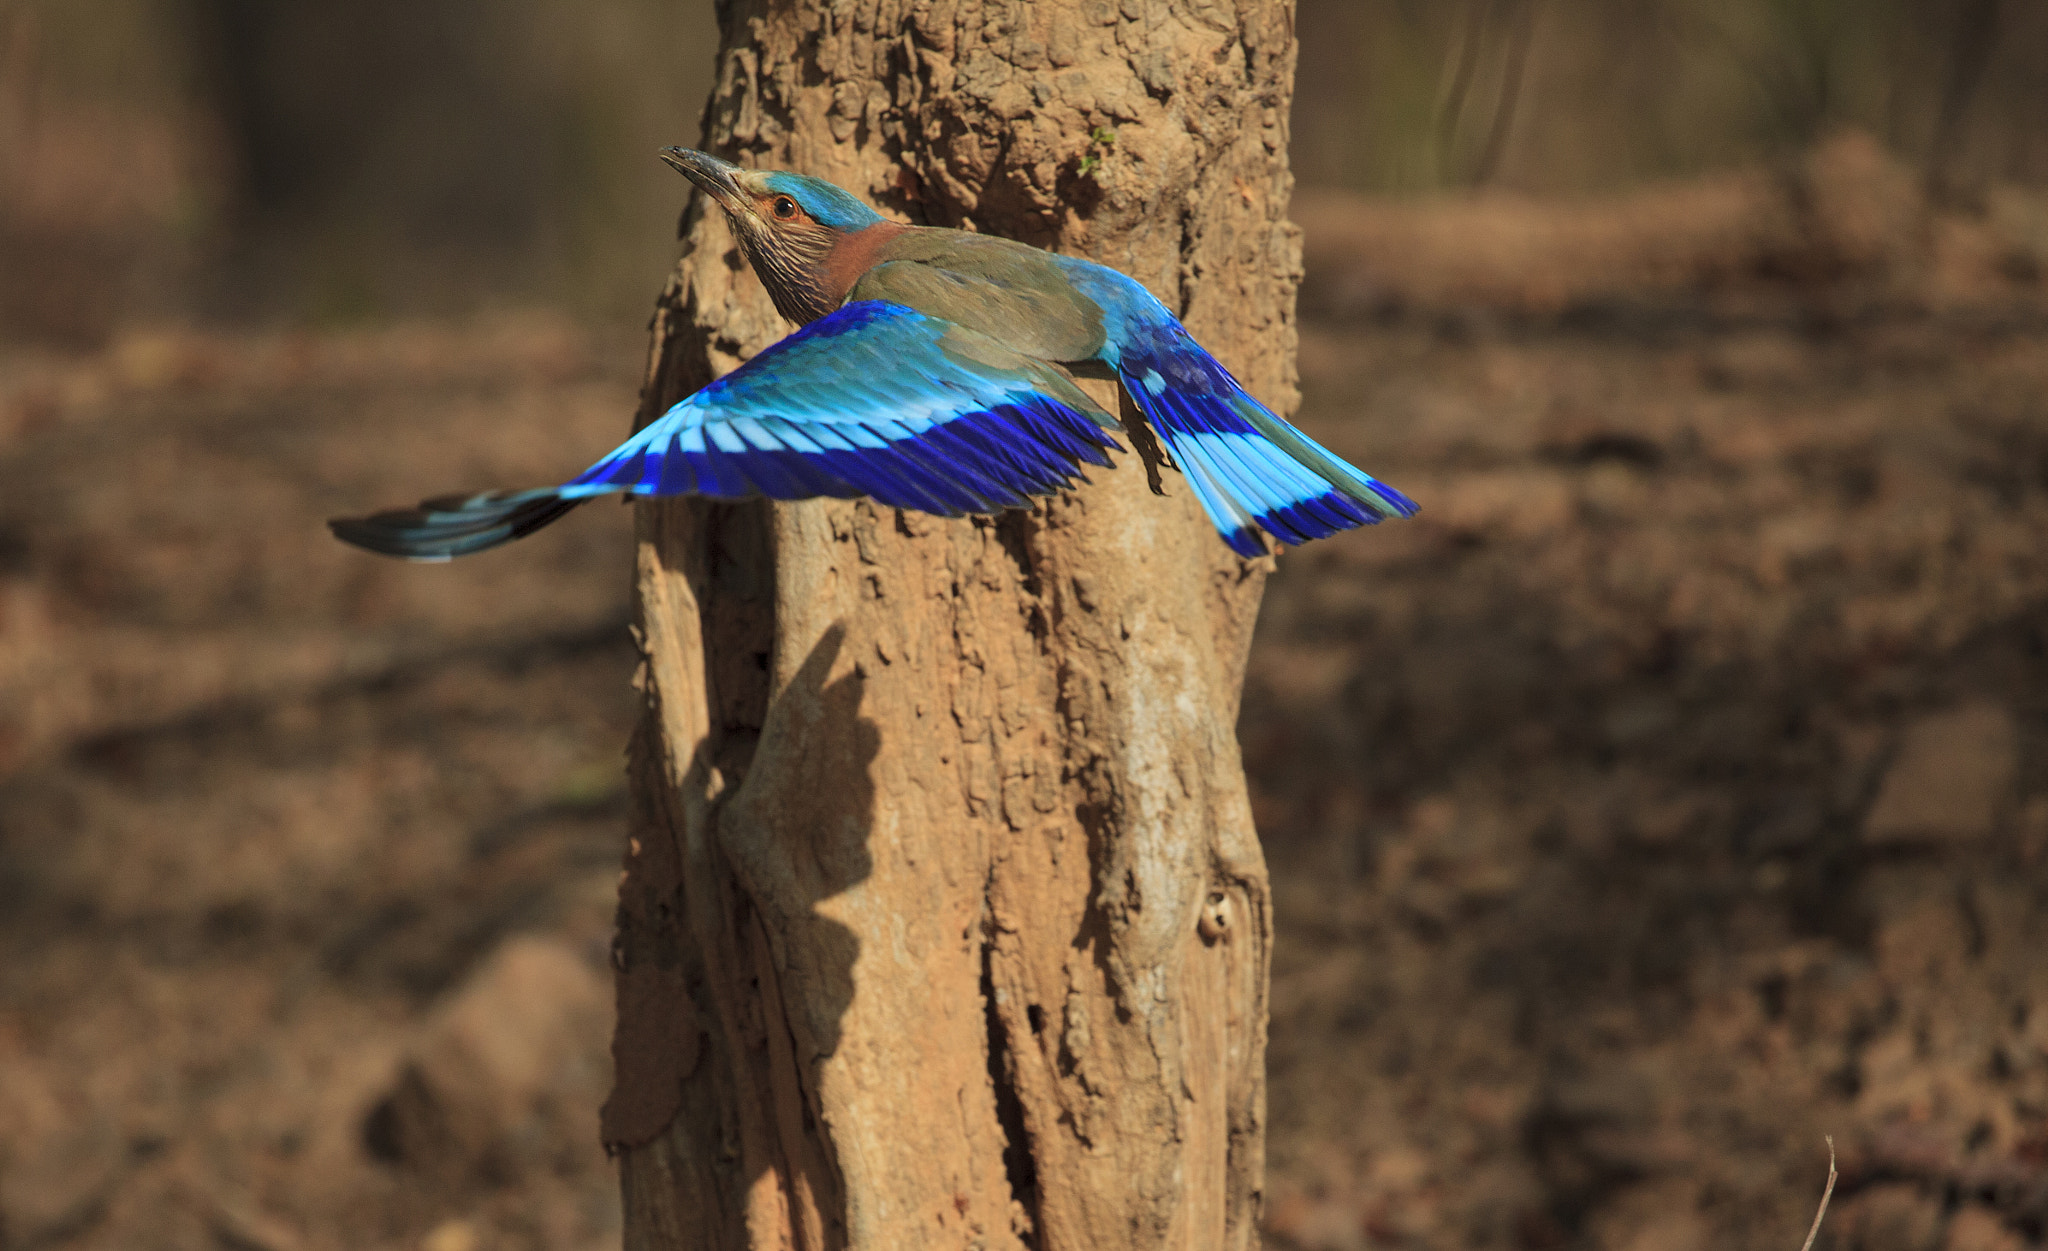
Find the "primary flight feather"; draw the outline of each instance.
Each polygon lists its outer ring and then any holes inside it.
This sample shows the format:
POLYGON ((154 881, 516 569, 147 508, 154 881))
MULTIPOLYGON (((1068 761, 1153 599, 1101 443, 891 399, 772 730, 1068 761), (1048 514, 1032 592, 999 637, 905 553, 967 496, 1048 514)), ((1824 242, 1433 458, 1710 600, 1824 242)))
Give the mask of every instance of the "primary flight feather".
POLYGON ((719 205, 778 310, 800 328, 721 379, 684 399, 569 483, 535 490, 431 499, 414 508, 330 522, 337 537, 372 551, 419 560, 444 560, 522 538, 594 495, 856 498, 947 516, 997 512, 1068 487, 1084 462, 1107 467, 1118 423, 1074 384, 1063 365, 1106 365, 1159 435, 1225 542, 1242 556, 1262 555, 1261 529, 1290 545, 1416 511, 1408 497, 1344 462, 1260 404, 1138 282, 1103 266, 990 236, 889 222, 849 193, 823 180, 782 172, 751 172, 704 153, 671 147, 661 155, 719 205))

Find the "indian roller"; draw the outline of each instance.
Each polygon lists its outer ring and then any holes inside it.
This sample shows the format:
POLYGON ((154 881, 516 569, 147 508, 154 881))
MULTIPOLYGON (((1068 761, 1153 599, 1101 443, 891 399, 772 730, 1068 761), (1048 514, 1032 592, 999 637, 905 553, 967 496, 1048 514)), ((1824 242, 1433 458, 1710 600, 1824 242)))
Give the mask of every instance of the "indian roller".
POLYGON ((677 404, 580 475, 558 487, 426 500, 419 507, 330 522, 338 538, 371 551, 426 561, 446 560, 521 538, 598 495, 807 498, 868 496, 884 505, 947 516, 997 513, 1070 486, 1084 463, 1108 468, 1119 422, 1074 384, 1074 372, 1112 372, 1167 448, 1225 543, 1245 558, 1264 554, 1259 530, 1292 545, 1416 511, 1411 499, 1338 458, 1257 401, 1187 332, 1173 313, 1136 281, 1102 265, 993 236, 892 222, 829 181, 791 173, 750 171, 702 152, 669 147, 660 156, 717 204, 779 312, 799 329, 677 404))

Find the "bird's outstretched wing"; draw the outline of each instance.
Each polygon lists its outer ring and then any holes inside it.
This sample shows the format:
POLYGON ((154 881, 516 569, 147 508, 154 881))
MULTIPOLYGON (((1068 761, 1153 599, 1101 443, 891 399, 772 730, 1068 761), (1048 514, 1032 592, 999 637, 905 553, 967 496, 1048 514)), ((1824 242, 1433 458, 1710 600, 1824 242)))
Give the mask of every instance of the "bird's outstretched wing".
POLYGON ((694 494, 730 499, 759 495, 781 500, 869 496, 883 504, 948 516, 1001 511, 1070 485, 1084 462, 1108 467, 1114 422, 1055 365, 1009 350, 991 337, 892 302, 855 301, 785 338, 731 373, 681 401, 581 475, 557 488, 430 500, 418 507, 329 523, 340 539, 370 550, 420 560, 441 560, 491 547, 538 529, 586 498, 611 493, 657 496, 694 494))

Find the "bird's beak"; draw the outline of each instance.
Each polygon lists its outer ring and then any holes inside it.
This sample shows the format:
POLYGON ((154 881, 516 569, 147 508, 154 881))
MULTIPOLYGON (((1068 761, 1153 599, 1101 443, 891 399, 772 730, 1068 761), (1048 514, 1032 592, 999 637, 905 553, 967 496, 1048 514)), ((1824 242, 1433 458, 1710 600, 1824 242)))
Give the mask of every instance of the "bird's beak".
POLYGON ((663 161, 682 174, 730 214, 745 212, 746 200, 735 178, 739 167, 707 153, 675 147, 661 149, 659 156, 663 161))

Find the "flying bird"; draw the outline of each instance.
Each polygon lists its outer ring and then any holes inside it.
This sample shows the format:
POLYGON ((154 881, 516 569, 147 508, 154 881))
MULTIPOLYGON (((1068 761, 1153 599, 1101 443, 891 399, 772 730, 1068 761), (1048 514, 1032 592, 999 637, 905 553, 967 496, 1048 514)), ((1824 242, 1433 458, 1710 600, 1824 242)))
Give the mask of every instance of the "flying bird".
POLYGON ((329 522, 339 539, 374 552, 432 562, 481 551, 533 532, 598 495, 874 499, 884 505, 947 516, 996 513, 1069 487, 1085 463, 1108 468, 1119 422, 1074 383, 1072 369, 1112 371, 1170 453, 1226 544, 1246 558, 1264 554, 1260 530, 1293 545, 1417 510, 1410 498, 1344 462, 1255 400, 1140 283, 1107 267, 993 236, 891 222, 833 183, 795 173, 750 171, 703 152, 669 147, 660 155, 724 211, 736 237, 780 313, 800 328, 733 371, 680 401, 580 475, 557 487, 431 499, 416 507, 329 522))

